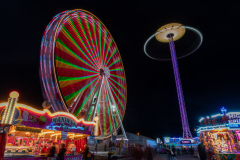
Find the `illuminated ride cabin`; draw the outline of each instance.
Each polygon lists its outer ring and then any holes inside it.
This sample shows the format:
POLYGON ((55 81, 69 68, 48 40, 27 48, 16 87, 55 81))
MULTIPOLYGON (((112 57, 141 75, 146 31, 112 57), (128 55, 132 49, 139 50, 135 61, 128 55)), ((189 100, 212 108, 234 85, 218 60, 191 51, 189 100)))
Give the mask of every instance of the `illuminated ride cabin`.
POLYGON ((91 133, 96 122, 87 122, 82 119, 78 119, 73 115, 66 112, 58 112, 52 113, 48 108, 52 105, 47 103, 43 103, 45 109, 41 110, 36 109, 30 106, 18 103, 17 102, 19 96, 18 92, 10 92, 10 97, 7 103, 0 103, 0 125, 0 139, 1 145, 0 150, 1 158, 9 160, 13 160, 19 158, 27 158, 27 160, 34 159, 40 159, 42 160, 47 159, 48 150, 44 153, 42 150, 45 145, 47 149, 54 145, 56 146, 57 153, 59 152, 61 144, 65 144, 67 151, 66 151, 64 159, 82 159, 82 152, 87 141, 87 138, 91 133))
POLYGON ((216 157, 221 158, 229 158, 236 159, 240 158, 239 151, 240 153, 240 125, 239 127, 240 121, 240 112, 227 112, 227 109, 223 108, 221 109, 221 113, 215 114, 217 115, 208 116, 200 118, 199 123, 200 121, 200 126, 198 127, 197 132, 207 151, 211 148, 214 150, 214 153, 216 157))

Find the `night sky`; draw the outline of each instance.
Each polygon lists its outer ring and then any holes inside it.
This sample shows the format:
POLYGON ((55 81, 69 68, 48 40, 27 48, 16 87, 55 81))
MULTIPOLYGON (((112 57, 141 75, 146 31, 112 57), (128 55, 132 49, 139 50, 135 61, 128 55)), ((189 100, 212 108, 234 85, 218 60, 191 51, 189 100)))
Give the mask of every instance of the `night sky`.
MULTIPOLYGON (((6 102, 9 94, 13 89, 20 93, 19 102, 41 109, 41 105, 43 101, 39 76, 39 70, 40 46, 43 33, 47 25, 55 15, 65 10, 80 9, 84 9, 89 11, 96 15, 107 27, 115 40, 120 52, 125 69, 128 91, 127 108, 123 124, 127 132, 137 133, 138 131, 142 135, 153 138, 166 136, 177 137, 182 136, 182 128, 172 65, 171 61, 156 61, 149 58, 144 54, 143 47, 146 40, 160 27, 165 24, 174 22, 199 29, 203 35, 203 44, 196 52, 184 58, 178 60, 180 73, 190 127, 193 136, 197 136, 194 130, 198 125, 199 118, 203 116, 215 114, 219 112, 221 107, 224 106, 230 111, 239 111, 240 103, 240 86, 239 39, 240 33, 238 29, 238 23, 240 15, 239 8, 239 2, 217 1, 217 3, 210 1, 204 2, 199 0, 179 1, 156 1, 151 0, 143 1, 139 0, 125 1, 105 1, 99 0, 93 1, 69 1, 71 0, 62 1, 54 0, 40 1, 0 0, 1 26, 0 25, 1 36, 0 54, 1 58, 0 67, 1 73, 0 84, 0 102, 6 102)), ((192 38, 176 40, 176 51, 183 51, 195 40, 196 36, 189 36, 192 38)), ((156 43, 156 48, 150 48, 156 54, 170 54, 167 44, 156 43)))

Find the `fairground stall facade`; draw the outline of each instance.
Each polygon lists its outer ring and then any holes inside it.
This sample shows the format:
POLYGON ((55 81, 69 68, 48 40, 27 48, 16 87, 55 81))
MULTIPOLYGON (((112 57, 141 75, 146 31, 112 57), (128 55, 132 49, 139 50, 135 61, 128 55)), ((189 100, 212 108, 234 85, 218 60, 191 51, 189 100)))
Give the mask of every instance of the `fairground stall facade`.
POLYGON ((227 111, 224 107, 221 109, 221 113, 219 113, 215 115, 203 117, 199 120, 200 124, 200 127, 198 127, 197 132, 206 149, 209 150, 209 148, 213 148, 216 158, 220 159, 221 157, 225 159, 228 158, 236 159, 240 158, 239 151, 240 153, 240 112, 227 112, 227 111))
POLYGON ((65 159, 81 159, 82 155, 81 153, 84 149, 84 145, 86 144, 87 138, 90 135, 95 124, 95 122, 87 122, 82 119, 78 119, 74 116, 66 112, 59 112, 51 113, 48 109, 38 110, 32 107, 23 104, 17 103, 19 95, 17 92, 11 92, 9 100, 7 103, 1 103, 0 106, 0 143, 1 147, 0 148, 0 159, 6 159, 11 160, 19 158, 27 158, 27 160, 34 159, 39 159, 43 160, 46 159, 45 154, 41 154, 41 151, 44 145, 47 145, 47 149, 53 145, 57 146, 57 153, 59 150, 61 144, 65 144, 67 149, 65 159))
POLYGON ((164 137, 164 145, 171 147, 173 146, 178 149, 193 147, 196 147, 199 143, 199 138, 197 137, 190 139, 177 138, 173 137, 174 138, 168 137, 164 137))

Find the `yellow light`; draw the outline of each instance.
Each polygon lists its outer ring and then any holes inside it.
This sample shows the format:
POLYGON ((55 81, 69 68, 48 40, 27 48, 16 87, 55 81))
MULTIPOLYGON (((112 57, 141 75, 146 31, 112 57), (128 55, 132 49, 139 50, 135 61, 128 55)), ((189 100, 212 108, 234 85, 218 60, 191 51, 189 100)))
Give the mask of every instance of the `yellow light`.
POLYGON ((44 132, 41 134, 45 134, 56 133, 54 131, 50 131, 48 132, 44 132))
POLYGON ((94 116, 94 120, 97 121, 100 119, 96 116, 95 118, 94 116))
POLYGON ((137 135, 140 135, 139 131, 138 133, 137 131, 137 135))
POLYGON ((18 98, 19 97, 19 93, 15 91, 13 91, 8 95, 12 98, 18 98))
POLYGON ((17 106, 18 107, 24 108, 34 112, 42 114, 47 113, 49 113, 47 114, 51 117, 58 115, 61 115, 68 116, 75 120, 77 122, 83 122, 85 124, 94 124, 95 126, 95 122, 88 122, 83 119, 84 118, 78 119, 76 117, 69 113, 65 112, 58 112, 52 113, 47 109, 42 110, 44 111, 38 110, 36 109, 26 105, 18 103, 17 106))
POLYGON ((62 135, 60 134, 62 133, 59 133, 51 135, 52 136, 62 135))

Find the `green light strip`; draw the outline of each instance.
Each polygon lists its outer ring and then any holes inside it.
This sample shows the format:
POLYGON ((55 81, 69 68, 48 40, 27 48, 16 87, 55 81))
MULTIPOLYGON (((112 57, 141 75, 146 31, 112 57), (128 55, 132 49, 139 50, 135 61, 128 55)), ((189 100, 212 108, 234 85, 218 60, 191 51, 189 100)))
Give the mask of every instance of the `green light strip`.
POLYGON ((115 49, 114 52, 113 51, 106 64, 106 66, 107 66, 109 62, 115 53, 117 53, 117 49, 115 49))
MULTIPOLYGON (((77 33, 77 35, 81 42, 84 46, 85 50, 86 49, 88 53, 88 55, 90 55, 95 64, 96 67, 98 68, 96 65, 96 63, 91 54, 91 53, 86 46, 79 33, 72 19, 70 17, 70 20, 72 23, 71 27, 72 25, 77 33)), ((89 61, 93 62, 87 57, 87 56, 86 54, 86 58, 88 58, 89 60, 89 61)))
POLYGON ((104 43, 104 48, 102 54, 103 52, 103 59, 102 59, 104 62, 103 61, 103 66, 105 66, 105 61, 104 60, 105 58, 104 59, 105 53, 105 49, 107 38, 107 36, 108 32, 106 30, 105 34, 104 43))
POLYGON ((116 63, 121 61, 120 57, 119 59, 111 63, 108 67, 109 68, 116 63))
MULTIPOLYGON (((78 17, 79 21, 78 21, 80 24, 82 30, 85 38, 87 42, 89 47, 91 50, 91 52, 89 52, 94 54, 94 50, 93 52, 92 48, 90 44, 87 36, 84 28, 80 17, 78 12, 78 17)), ((91 54, 91 56, 95 61, 95 63, 99 65, 97 62, 98 62, 94 55, 91 54)))
MULTIPOLYGON (((97 38, 96 33, 96 28, 95 23, 93 23, 94 29, 94 34, 95 40, 97 51, 98 57, 100 61, 100 65, 101 65, 101 61, 100 54, 98 48, 97 38)), ((95 22, 95 21, 94 17, 92 17, 94 22, 95 22)))
POLYGON ((93 66, 94 67, 96 67, 95 69, 97 70, 97 68, 94 63, 93 63, 85 53, 79 46, 78 44, 71 35, 68 30, 65 26, 62 26, 62 30, 63 28, 62 33, 64 31, 67 35, 74 43, 73 43, 84 56, 85 57, 86 57, 93 66))
MULTIPOLYGON (((115 92, 111 86, 112 85, 109 85, 112 90, 114 94, 118 100, 124 112, 124 108, 122 103, 119 99, 115 92)), ((118 109, 117 105, 116 108, 118 109)), ((121 118, 121 115, 120 116, 121 118)))
POLYGON ((125 79, 121 77, 114 74, 110 74, 111 76, 121 79, 125 81, 125 79))
POLYGON ((81 71, 86 71, 94 73, 100 73, 98 72, 94 71, 81 67, 78 66, 73 64, 72 63, 65 60, 57 56, 55 56, 55 60, 62 63, 75 68, 78 69, 83 70, 81 71))
MULTIPOLYGON (((95 53, 94 52, 95 57, 97 54, 95 46, 93 42, 92 35, 90 29, 89 22, 86 14, 85 13, 86 20, 85 20, 87 24, 88 30, 88 32, 90 36, 94 49, 95 53)), ((100 64, 99 59, 97 59, 97 60, 100 66, 100 64)))
MULTIPOLYGON (((112 127, 113 127, 111 122, 111 118, 110 107, 108 103, 109 102, 108 95, 107 97, 106 95, 107 105, 108 113, 109 123, 110 133, 112 133, 112 127)), ((107 95, 107 93, 105 94, 107 95)), ((106 92, 107 92, 107 91, 106 90, 106 92)))
MULTIPOLYGON (((89 98, 92 94, 92 93, 95 89, 95 88, 99 81, 99 77, 98 79, 91 91, 85 99, 84 101, 79 108, 75 111, 74 115, 76 115, 77 116, 83 107, 89 99, 89 98)), ((89 87, 93 82, 90 82, 92 83, 84 87, 85 88, 89 87)), ((94 82, 96 80, 95 78, 94 82)))
POLYGON ((117 84, 123 89, 126 90, 125 87, 124 87, 119 83, 110 77, 111 80, 117 84))
POLYGON ((106 126, 105 122, 106 124, 105 117, 105 102, 104 93, 105 89, 103 92, 103 99, 102 97, 103 103, 103 108, 102 106, 103 110, 103 129, 102 127, 103 133, 103 137, 105 134, 105 124, 106 126))
POLYGON ((110 45, 108 47, 106 56, 104 60, 105 67, 106 66, 108 66, 106 64, 106 60, 108 56, 109 51, 113 42, 113 40, 111 40, 110 45))
POLYGON ((109 71, 123 71, 123 69, 121 68, 117 68, 119 69, 112 69, 109 71))
POLYGON ((79 90, 72 93, 68 95, 64 96, 64 98, 66 102, 77 95, 78 94, 87 88, 95 81, 99 78, 97 77, 89 83, 84 87, 79 90))
POLYGON ((97 74, 88 76, 76 77, 68 77, 58 76, 58 80, 61 81, 67 81, 78 80, 82 79, 83 80, 97 76, 99 75, 97 74))
POLYGON ((70 52, 78 58, 79 60, 93 69, 96 70, 96 69, 84 60, 76 54, 68 47, 58 38, 57 37, 57 42, 58 42, 70 52))
POLYGON ((87 120, 88 122, 90 118, 93 111, 93 108, 95 107, 92 106, 89 112, 87 120))
POLYGON ((126 100, 125 97, 118 89, 111 81, 109 81, 111 84, 118 92, 124 100, 126 100))

